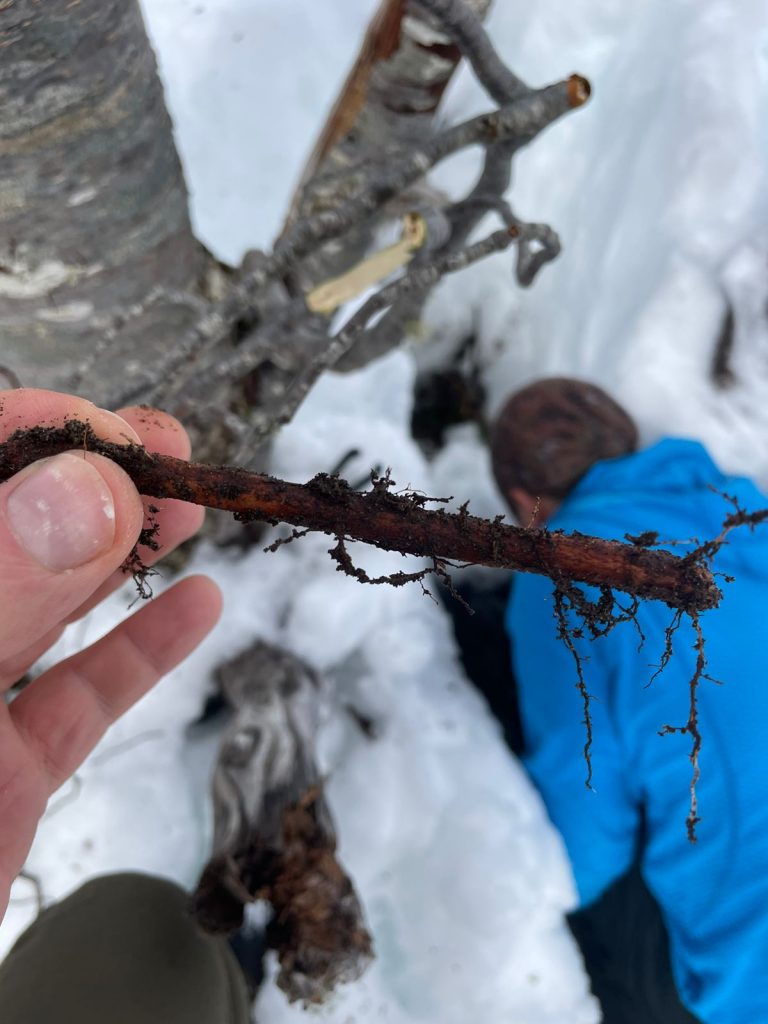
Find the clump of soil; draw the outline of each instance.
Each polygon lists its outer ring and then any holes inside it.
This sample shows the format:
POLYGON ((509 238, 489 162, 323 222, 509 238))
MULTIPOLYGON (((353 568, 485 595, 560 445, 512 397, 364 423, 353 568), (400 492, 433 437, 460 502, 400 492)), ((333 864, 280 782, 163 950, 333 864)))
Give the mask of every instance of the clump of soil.
POLYGON ((193 911, 202 928, 215 932, 232 932, 242 925, 244 904, 250 900, 266 900, 274 912, 266 932, 266 945, 277 952, 280 968, 277 983, 291 1001, 302 1001, 305 1005, 322 1003, 338 985, 358 979, 373 957, 372 940, 362 923, 362 911, 352 883, 335 857, 335 842, 322 825, 314 809, 320 792, 314 789, 298 803, 284 809, 281 845, 267 846, 257 838, 236 855, 215 857, 207 866, 194 897, 193 911))

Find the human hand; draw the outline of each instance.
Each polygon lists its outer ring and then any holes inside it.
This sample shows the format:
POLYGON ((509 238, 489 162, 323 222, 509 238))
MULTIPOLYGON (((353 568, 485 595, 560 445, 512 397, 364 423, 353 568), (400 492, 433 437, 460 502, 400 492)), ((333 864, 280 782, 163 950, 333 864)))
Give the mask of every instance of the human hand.
MULTIPOLYGON (((75 771, 111 724, 194 649, 219 619, 221 596, 214 582, 199 575, 179 582, 90 647, 47 670, 8 705, 0 696, 0 921, 5 913, 12 881, 22 867, 50 795, 75 771)), ((120 568, 145 524, 146 504, 125 472, 103 456, 77 451, 34 463, 0 486, 0 694, 4 694, 59 637, 67 624, 80 618, 126 579, 120 568)), ((40 390, 22 389, 0 392, 0 443, 20 427, 61 425, 66 419, 88 420, 98 436, 117 443, 140 442, 153 451, 188 459, 190 441, 180 424, 167 414, 145 409, 126 409, 115 415, 73 396, 40 390)), ((141 551, 147 565, 199 530, 204 510, 179 501, 156 501, 159 552, 141 551)))

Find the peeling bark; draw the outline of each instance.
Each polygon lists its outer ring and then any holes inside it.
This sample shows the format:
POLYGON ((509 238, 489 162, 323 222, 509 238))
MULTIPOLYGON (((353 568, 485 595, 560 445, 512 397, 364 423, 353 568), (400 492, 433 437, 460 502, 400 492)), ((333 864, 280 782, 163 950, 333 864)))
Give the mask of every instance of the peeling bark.
MULTIPOLYGON (((344 83, 303 172, 279 240, 297 222, 338 203, 337 189, 327 184, 351 166, 395 149, 416 147, 433 132, 433 120, 443 94, 461 60, 461 52, 414 0, 383 0, 369 25, 353 68, 344 83)), ((341 241, 331 242, 290 274, 293 292, 311 287, 326 276, 333 276, 361 258, 372 238, 376 225, 375 220, 362 224, 341 241)), ((408 211, 443 205, 440 197, 424 183, 413 183, 390 208, 383 210, 379 219, 396 217, 408 211)), ((467 6, 483 19, 492 0, 468 0, 467 6)))

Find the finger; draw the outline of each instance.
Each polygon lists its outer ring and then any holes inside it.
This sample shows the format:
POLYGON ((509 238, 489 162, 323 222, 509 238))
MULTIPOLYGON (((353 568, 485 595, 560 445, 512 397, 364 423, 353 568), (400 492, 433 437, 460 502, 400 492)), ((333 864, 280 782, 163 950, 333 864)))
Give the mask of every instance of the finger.
POLYGON ((0 829, 0 922, 4 914, 12 881, 21 869, 33 839, 38 821, 44 812, 49 793, 46 776, 41 772, 30 751, 13 725, 10 716, 10 709, 0 700, 0 821, 3 825, 0 829))
MULTIPOLYGON (((152 539, 159 545, 157 550, 142 546, 139 550, 144 565, 151 566, 184 541, 193 536, 201 527, 205 513, 204 508, 185 502, 169 499, 143 498, 145 512, 144 527, 158 527, 152 539), (150 513, 150 507, 156 511, 150 513)), ((140 440, 149 451, 188 460, 191 450, 190 440, 181 423, 168 413, 143 407, 131 407, 120 410, 119 414, 136 432, 140 440)), ((119 570, 108 580, 80 607, 73 612, 68 621, 72 622, 82 617, 111 593, 125 583, 126 575, 119 570)))
POLYGON ((62 623, 54 627, 31 645, 14 656, 0 661, 0 693, 6 690, 25 675, 25 674, 34 664, 61 636, 65 627, 62 623))
POLYGON ((7 659, 15 656, 45 635, 79 606, 122 564, 136 541, 144 514, 139 494, 125 472, 105 457, 79 451, 61 454, 32 464, 0 486, 0 582, 3 612, 0 618, 0 648, 7 659))
MULTIPOLYGON (((205 512, 202 507, 186 502, 170 499, 146 498, 145 503, 145 526, 157 525, 157 532, 154 537, 159 546, 158 552, 147 552, 146 564, 152 564, 179 544, 190 537, 201 527, 205 512), (155 513, 148 513, 149 505, 155 509, 155 513)), ((171 415, 158 410, 141 407, 131 407, 120 410, 119 415, 133 428, 148 451, 188 460, 191 453, 191 443, 188 435, 182 424, 171 415)))
POLYGON ((189 459, 191 454, 191 442, 183 425, 174 417, 168 413, 147 407, 127 407, 118 411, 117 416, 130 425, 146 448, 150 451, 183 459, 189 459))
POLYGON ((34 426, 60 426, 69 420, 77 419, 89 422, 98 436, 105 440, 113 441, 117 443, 138 442, 139 437, 134 428, 118 415, 99 408, 86 400, 57 392, 35 389, 17 389, 0 392, 0 443, 17 430, 34 426))
POLYGON ((11 719, 44 772, 51 792, 73 773, 113 721, 122 714, 196 647, 218 620, 221 608, 221 596, 218 587, 207 577, 197 576, 183 580, 89 648, 54 667, 28 686, 9 707, 11 719))

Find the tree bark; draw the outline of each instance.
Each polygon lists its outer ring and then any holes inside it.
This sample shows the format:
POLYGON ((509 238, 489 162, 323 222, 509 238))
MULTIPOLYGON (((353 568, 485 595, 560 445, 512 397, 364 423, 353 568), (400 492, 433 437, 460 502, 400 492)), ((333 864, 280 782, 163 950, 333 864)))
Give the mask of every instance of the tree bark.
POLYGON ((214 262, 192 235, 185 186, 153 54, 135 0, 44 0, 13 0, 0 5, 0 200, 0 333, 3 339, 2 362, 9 365, 24 384, 55 388, 71 387, 72 369, 95 353, 103 353, 76 389, 96 402, 136 367, 149 361, 198 316, 189 295, 207 299, 214 262))

